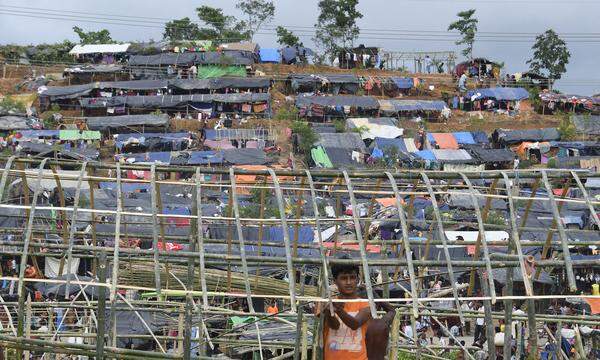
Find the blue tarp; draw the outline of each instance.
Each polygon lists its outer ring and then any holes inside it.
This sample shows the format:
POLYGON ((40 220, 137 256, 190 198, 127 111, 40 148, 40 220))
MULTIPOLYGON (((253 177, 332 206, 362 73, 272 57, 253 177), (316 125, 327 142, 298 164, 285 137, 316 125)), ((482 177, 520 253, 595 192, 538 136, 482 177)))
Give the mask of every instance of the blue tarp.
POLYGON ((486 133, 482 131, 472 131, 471 134, 474 140, 477 144, 481 144, 484 145, 489 144, 489 139, 486 133))
POLYGON ((190 156, 188 160, 187 165, 194 165, 215 164, 219 164, 223 163, 223 152, 219 151, 218 152, 214 151, 194 151, 190 152, 190 156))
POLYGON ((132 154, 127 154, 121 155, 126 158, 134 158, 136 163, 145 162, 159 162, 165 164, 170 164, 171 152, 146 152, 148 153, 132 154))
POLYGON ((374 139, 374 143, 377 148, 383 151, 387 148, 391 147, 397 149, 397 151, 407 153, 408 151, 406 147, 406 145, 403 138, 392 139, 380 138, 378 137, 374 139))
POLYGON ((400 89, 410 89, 414 86, 414 82, 412 78, 404 78, 394 77, 390 79, 394 82, 394 84, 400 89))
POLYGON ((435 161, 436 159, 435 155, 434 154, 431 150, 421 150, 414 153, 417 157, 418 157, 425 160, 435 161))
MULTIPOLYGON (((151 185, 147 183, 136 183, 122 182, 121 185, 122 192, 133 192, 142 190, 146 190, 146 191, 150 189, 151 185)), ((117 186, 116 182, 100 182, 99 185, 100 189, 116 190, 117 186)))
POLYGON ((58 138, 59 134, 59 130, 20 130, 22 131, 18 131, 26 138, 40 138, 42 137, 47 138, 54 137, 58 138))
POLYGON ((453 134, 455 138, 459 144, 476 144, 476 142, 470 132, 454 132, 453 134))
POLYGON ((514 101, 523 100, 529 98, 529 93, 526 89, 522 88, 515 88, 497 87, 495 88, 485 88, 468 91, 467 96, 472 97, 473 95, 480 94, 477 99, 495 99, 499 101, 514 101))
MULTIPOLYGON (((300 226, 298 229, 298 243, 303 244, 312 243, 314 240, 314 229, 310 226, 300 226)), ((283 242, 283 232, 282 227, 273 227, 275 226, 269 228, 269 234, 271 242, 283 242)), ((292 242, 294 241, 295 231, 295 226, 289 226, 288 231, 289 237, 292 242)))
POLYGON ((263 63, 280 63, 281 61, 281 55, 278 49, 272 48, 261 48, 259 53, 260 55, 260 61, 263 63))
POLYGON ((444 101, 436 100, 413 100, 409 99, 403 100, 389 99, 391 100, 381 100, 379 103, 391 106, 394 112, 409 111, 443 111, 447 106, 444 101))

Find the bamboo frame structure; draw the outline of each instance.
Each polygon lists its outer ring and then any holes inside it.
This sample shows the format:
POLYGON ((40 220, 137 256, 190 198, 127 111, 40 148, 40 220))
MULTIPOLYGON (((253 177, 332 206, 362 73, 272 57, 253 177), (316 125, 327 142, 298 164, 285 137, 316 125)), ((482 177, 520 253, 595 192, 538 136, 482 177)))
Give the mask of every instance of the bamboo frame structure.
MULTIPOLYGON (((0 349, 17 353, 84 355, 98 358, 209 359, 217 349, 233 359, 254 351, 262 358, 319 358, 321 322, 309 307, 338 301, 331 286, 330 266, 349 263, 360 267, 365 294, 355 301, 368 301, 372 317, 380 317, 379 304, 388 303, 396 308, 395 332, 404 321, 414 329, 410 339, 393 333, 388 347, 393 355, 402 350, 423 358, 440 358, 444 351, 462 351, 470 359, 479 348, 462 344, 449 330, 448 321, 468 322, 482 314, 461 308, 465 302, 485 302, 486 337, 489 358, 495 359, 495 325, 498 321, 527 323, 531 346, 537 346, 537 329, 552 324, 597 325, 600 315, 552 316, 535 311, 548 301, 570 299, 600 299, 578 285, 575 273, 583 268, 600 269, 600 259, 573 259, 571 254, 592 245, 600 245, 600 234, 594 229, 573 229, 564 225, 563 205, 581 208, 589 213, 589 223, 598 225, 599 202, 585 191, 584 181, 597 173, 556 170, 487 171, 472 174, 409 170, 400 172, 296 170, 251 170, 165 166, 158 164, 115 164, 10 158, 3 159, 0 180, 0 260, 18 260, 18 271, 0 274, 0 280, 15 285, 17 297, 0 296, 0 349), (455 340, 453 345, 423 347, 418 340, 416 321, 423 317, 432 317, 443 333, 455 340), (473 214, 471 221, 452 221, 446 209, 450 196, 466 195, 473 214), (530 226, 527 221, 536 205, 550 209, 551 227, 530 226), (568 284, 543 294, 537 277, 543 269, 568 284), (476 233, 476 239, 458 243, 446 236, 446 230, 466 228, 476 233), (505 218, 501 224, 489 222, 493 201, 503 201, 505 218), (386 241, 378 235, 379 225, 395 223, 397 238, 386 241), (433 212, 419 219, 415 211, 415 198, 428 200, 433 212), (59 259, 58 277, 40 275, 40 262, 47 271, 49 258, 59 259), (427 279, 447 278, 447 286, 438 293, 425 285, 427 279), (471 258, 454 258, 450 250, 470 246, 476 250, 471 258), (556 195, 553 190, 575 184, 581 196, 556 195), (301 226, 315 232, 313 243, 302 243, 299 236, 301 226), (393 205, 374 212, 375 198, 393 198, 393 205), (545 247, 541 258, 533 259, 524 251, 533 245, 545 247), (514 303, 528 303, 527 316, 514 315, 511 310, 514 303), (279 301, 279 313, 266 313, 263 301, 279 301), (189 213, 168 213, 172 200, 189 209, 189 213), (507 230, 508 239, 488 239, 488 231, 507 230), (269 229, 281 230, 280 241, 262 239, 269 229), (31 301, 32 293, 53 291, 46 301, 31 301), (128 170, 145 171, 147 179, 127 179, 128 170), (149 192, 148 203, 129 189, 135 186, 149 192), (221 213, 205 213, 207 205, 220 205, 221 213), (248 228, 260 228, 258 241, 252 240, 248 228), (249 212, 247 204, 260 206, 259 217, 249 212), (520 182, 532 181, 531 194, 522 189, 520 182), (543 232, 547 241, 530 238, 532 232, 543 232), (226 238, 210 230, 218 227, 228 229, 226 238), (37 325, 32 328, 33 319, 44 319, 45 332, 37 325), (337 257, 339 251, 355 254, 350 260, 337 257), (460 284, 472 272, 480 280, 460 284), (295 333, 288 339, 273 335, 285 331, 295 333), (507 270, 503 286, 495 274, 507 270), (428 256, 432 248, 440 249, 438 259, 428 256), (28 276, 28 266, 38 269, 38 276, 28 276), (253 191, 259 190, 261 200, 253 204, 253 191), (517 295, 516 281, 522 282, 524 291, 517 295), (71 274, 74 263, 81 264, 78 274, 71 274), (60 169, 78 169, 76 177, 60 169), (352 213, 345 214, 340 204, 346 203, 352 213), (370 207, 366 214, 360 213, 361 203, 370 207), (55 187, 58 202, 49 200, 55 187), (128 329, 123 319, 136 324, 128 329), (392 296, 389 287, 400 288, 392 296)), ((500 352, 509 357, 514 350, 506 344, 500 352)))

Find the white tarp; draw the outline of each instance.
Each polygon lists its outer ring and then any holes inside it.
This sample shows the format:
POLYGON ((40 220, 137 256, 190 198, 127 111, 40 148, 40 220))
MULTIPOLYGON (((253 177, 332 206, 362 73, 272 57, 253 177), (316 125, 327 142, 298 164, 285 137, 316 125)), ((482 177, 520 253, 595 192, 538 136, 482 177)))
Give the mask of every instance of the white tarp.
POLYGON ((485 170, 485 165, 461 164, 448 163, 443 165, 443 170, 449 172, 480 172, 485 170))
MULTIPOLYGON (((76 171, 59 170, 56 175, 59 176, 60 182, 62 188, 75 188, 77 187, 80 171, 74 170, 76 171)), ((42 190, 52 191, 57 185, 53 172, 50 170, 43 170, 40 184, 42 190)), ((35 169, 26 169, 27 177, 27 183, 31 190, 35 191, 37 187, 37 178, 39 171, 35 169)), ((83 180, 81 184, 81 190, 89 190, 89 183, 87 180, 83 180)), ((11 183, 11 188, 21 183, 21 179, 20 178, 11 183)), ((86 172, 85 176, 87 176, 86 172)))
MULTIPOLYGON (((58 277, 58 275, 60 264, 60 258, 45 257, 45 265, 44 274, 46 278, 54 278, 58 277)), ((76 274, 79 267, 80 258, 73 257, 71 263, 71 268, 67 270, 68 260, 65 258, 64 260, 63 271, 62 275, 72 274, 76 274)))
POLYGON ((70 50, 69 54, 74 55, 78 55, 98 53, 121 53, 126 52, 131 44, 129 43, 122 44, 98 44, 78 45, 74 46, 74 48, 70 50))
MULTIPOLYGON (((464 241, 469 242, 473 242, 477 241, 479 233, 478 231, 444 231, 449 244, 448 248, 455 247, 459 247, 467 245, 457 245, 457 240, 460 236, 464 241)), ((486 241, 494 241, 509 240, 509 234, 504 231, 485 231, 486 241)), ((443 245, 437 245, 438 248, 443 248, 443 245)))
POLYGON ((366 131, 361 131, 360 134, 362 139, 374 139, 377 137, 382 138, 393 139, 403 136, 403 129, 397 127, 390 118, 388 122, 386 118, 373 119, 365 118, 351 118, 347 120, 347 125, 349 129, 357 129, 362 128, 366 131))

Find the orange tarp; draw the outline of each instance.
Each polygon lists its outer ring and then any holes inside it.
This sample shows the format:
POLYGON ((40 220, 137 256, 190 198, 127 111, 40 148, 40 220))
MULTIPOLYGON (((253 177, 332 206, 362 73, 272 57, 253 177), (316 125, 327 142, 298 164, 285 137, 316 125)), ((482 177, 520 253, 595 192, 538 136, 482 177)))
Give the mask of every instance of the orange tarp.
POLYGON ((600 299, 596 298, 595 299, 587 298, 585 300, 590 306, 592 315, 599 314, 600 314, 600 299))
MULTIPOLYGON (((247 185, 254 185, 256 182, 257 175, 248 175, 236 174, 235 177, 237 186, 236 188, 238 194, 249 195, 251 186, 247 185)), ((266 170, 270 167, 263 165, 245 165, 243 166, 236 166, 235 169, 250 170, 266 170)), ((277 176, 280 183, 287 182, 293 180, 293 177, 287 176, 277 176)), ((278 165, 274 165, 270 168, 276 169, 284 169, 284 167, 278 165)))
MULTIPOLYGON (((396 205, 396 199, 395 197, 391 197, 389 198, 380 198, 376 199, 376 202, 385 207, 397 206, 396 205)), ((400 203, 402 204, 404 203, 403 199, 400 199, 400 203)))
POLYGON ((432 135, 438 148, 441 149, 459 149, 459 145, 456 139, 452 133, 434 133, 430 134, 432 135))

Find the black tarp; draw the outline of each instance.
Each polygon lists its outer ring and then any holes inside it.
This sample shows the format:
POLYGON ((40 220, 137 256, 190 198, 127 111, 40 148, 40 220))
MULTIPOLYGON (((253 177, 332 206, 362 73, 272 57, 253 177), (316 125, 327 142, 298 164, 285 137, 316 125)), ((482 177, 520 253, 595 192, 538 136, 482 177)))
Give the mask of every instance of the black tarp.
POLYGON ((169 117, 165 114, 158 115, 150 114, 144 115, 132 115, 116 116, 94 117, 90 117, 86 119, 87 126, 91 130, 103 130, 119 128, 131 126, 141 126, 164 127, 168 126, 169 122, 169 117))
MULTIPOLYGON (((72 282, 76 281, 85 282, 96 282, 93 278, 85 276, 76 276, 72 274, 67 275, 63 275, 55 278, 55 280, 65 280, 70 279, 71 283, 69 284, 68 293, 70 295, 77 295, 83 288, 83 291, 91 300, 99 298, 98 286, 74 284, 72 282)), ((41 292, 46 297, 50 296, 59 297, 64 297, 67 288, 66 283, 35 283, 34 286, 36 290, 41 292)), ((110 294, 107 288, 105 292, 105 297, 108 298, 110 294)), ((65 261, 65 267, 66 265, 66 259, 65 261)))
POLYGON ((321 146, 329 148, 341 148, 346 149, 351 151, 354 150, 358 151, 362 153, 366 153, 367 151, 366 147, 363 141, 358 133, 351 132, 353 133, 322 133, 318 134, 318 139, 314 146, 321 146))
POLYGON ((517 154, 508 149, 490 149, 484 148, 477 146, 471 146, 468 150, 475 159, 482 163, 491 163, 510 162, 514 160, 517 154))
POLYGON ((535 142, 556 141, 560 140, 560 134, 556 128, 541 128, 543 129, 521 130, 513 130, 499 129, 495 130, 492 136, 495 142, 501 144, 514 144, 528 141, 535 142))
POLYGON ((296 107, 308 107, 312 105, 329 106, 333 107, 340 106, 348 106, 365 109, 379 109, 379 103, 376 98, 369 96, 315 96, 299 95, 296 100, 296 107))
POLYGON ((83 108, 101 108, 127 106, 131 108, 142 109, 168 108, 183 107, 192 103, 210 103, 214 102, 225 103, 264 103, 270 100, 270 93, 230 93, 228 94, 205 94, 183 95, 145 96, 119 96, 108 98, 87 98, 79 99, 80 106, 83 108))
POLYGON ((256 55, 250 52, 244 51, 228 51, 226 52, 207 52, 167 53, 163 53, 155 55, 131 55, 128 61, 128 66, 162 66, 175 65, 180 66, 203 65, 250 65, 256 63, 256 55))
POLYGON ((223 155, 225 162, 235 165, 261 165, 266 164, 268 160, 265 152, 259 149, 249 148, 244 148, 240 149, 229 149, 223 150, 223 155))
POLYGON ((222 78, 199 79, 178 79, 169 81, 169 87, 185 90, 195 90, 204 89, 215 90, 227 88, 269 88, 271 83, 271 79, 262 77, 253 78, 231 77, 220 77, 222 78))

